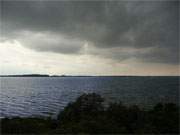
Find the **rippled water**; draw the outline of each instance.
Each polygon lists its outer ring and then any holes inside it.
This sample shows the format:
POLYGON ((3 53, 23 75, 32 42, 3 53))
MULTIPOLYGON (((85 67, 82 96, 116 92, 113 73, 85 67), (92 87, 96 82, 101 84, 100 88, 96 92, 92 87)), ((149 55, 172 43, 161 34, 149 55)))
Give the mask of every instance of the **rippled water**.
POLYGON ((105 98, 107 102, 114 101, 121 101, 126 104, 137 104, 145 107, 146 106, 152 105, 158 102, 171 102, 178 103, 179 89, 179 77, 2 77, 0 80, 0 117, 13 116, 19 116, 23 117, 26 116, 56 116, 59 111, 71 101, 74 101, 77 97, 83 93, 88 93, 95 92, 101 94, 105 98))

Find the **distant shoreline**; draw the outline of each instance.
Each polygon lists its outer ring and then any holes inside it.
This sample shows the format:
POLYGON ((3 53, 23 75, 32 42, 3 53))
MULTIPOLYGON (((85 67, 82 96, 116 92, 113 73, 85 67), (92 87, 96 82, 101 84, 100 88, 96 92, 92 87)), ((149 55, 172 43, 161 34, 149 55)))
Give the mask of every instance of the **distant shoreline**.
POLYGON ((0 75, 0 77, 180 77, 180 76, 176 75, 178 76, 167 76, 169 75, 165 76, 154 76, 156 75, 152 76, 148 75, 150 76, 146 75, 148 76, 143 75, 145 76, 141 75, 55 75, 41 74, 23 74, 21 75, 0 75))

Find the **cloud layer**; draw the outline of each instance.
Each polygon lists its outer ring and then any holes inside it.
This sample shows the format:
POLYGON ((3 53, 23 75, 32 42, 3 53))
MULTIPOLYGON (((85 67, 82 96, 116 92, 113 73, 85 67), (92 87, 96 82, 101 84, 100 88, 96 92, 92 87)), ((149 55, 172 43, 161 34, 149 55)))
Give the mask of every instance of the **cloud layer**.
POLYGON ((38 52, 49 52, 70 55, 79 55, 86 54, 97 57, 114 60, 120 62, 130 59, 135 59, 149 63, 157 63, 179 65, 179 59, 179 2, 177 1, 151 1, 147 2, 139 1, 89 1, 85 2, 81 1, 24 1, 1 1, 1 20, 0 20, 2 36, 1 40, 16 40, 22 44, 23 46, 34 50, 38 52))

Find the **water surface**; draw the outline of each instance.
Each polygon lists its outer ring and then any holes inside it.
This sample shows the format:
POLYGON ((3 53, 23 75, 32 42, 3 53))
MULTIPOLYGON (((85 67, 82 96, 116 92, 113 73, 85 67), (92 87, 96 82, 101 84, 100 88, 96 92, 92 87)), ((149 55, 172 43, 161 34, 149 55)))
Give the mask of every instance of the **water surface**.
POLYGON ((21 117, 28 116, 56 116, 58 112, 62 110, 70 101, 74 101, 77 97, 83 93, 88 93, 95 92, 100 94, 104 97, 107 102, 116 101, 121 101, 126 104, 137 104, 143 107, 151 106, 158 102, 171 102, 178 103, 179 89, 179 77, 1 77, 0 80, 0 117, 21 116, 21 117))

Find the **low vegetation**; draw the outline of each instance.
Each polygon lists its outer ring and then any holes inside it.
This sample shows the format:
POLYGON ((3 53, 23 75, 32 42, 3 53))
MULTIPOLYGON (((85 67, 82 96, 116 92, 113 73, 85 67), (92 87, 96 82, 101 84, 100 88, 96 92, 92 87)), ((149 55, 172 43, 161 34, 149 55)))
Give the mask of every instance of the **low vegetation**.
POLYGON ((39 134, 50 134, 81 133, 94 134, 99 133, 103 134, 128 133, 142 134, 147 133, 152 134, 150 133, 157 134, 169 133, 178 134, 179 132, 179 108, 176 104, 170 103, 162 104, 160 103, 156 105, 150 110, 146 110, 142 109, 135 105, 131 106, 126 106, 121 103, 111 103, 107 108, 103 104, 104 100, 100 95, 93 93, 91 94, 84 94, 79 97, 76 101, 68 104, 55 120, 50 118, 5 118, 1 119, 1 130, 2 134, 13 134, 11 133, 20 134, 34 134, 32 133, 39 134))

